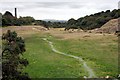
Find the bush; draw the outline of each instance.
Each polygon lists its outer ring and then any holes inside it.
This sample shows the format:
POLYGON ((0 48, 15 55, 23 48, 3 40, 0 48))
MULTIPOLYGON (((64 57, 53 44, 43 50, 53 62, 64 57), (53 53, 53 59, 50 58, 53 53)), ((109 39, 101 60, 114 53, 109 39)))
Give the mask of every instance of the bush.
POLYGON ((2 59, 2 74, 3 80, 29 80, 28 74, 27 73, 23 73, 22 70, 23 68, 29 64, 27 60, 27 59, 22 58, 22 56, 25 51, 25 44, 24 40, 20 37, 18 37, 16 32, 12 32, 9 30, 8 29, 7 33, 2 35, 3 44, 2 59))

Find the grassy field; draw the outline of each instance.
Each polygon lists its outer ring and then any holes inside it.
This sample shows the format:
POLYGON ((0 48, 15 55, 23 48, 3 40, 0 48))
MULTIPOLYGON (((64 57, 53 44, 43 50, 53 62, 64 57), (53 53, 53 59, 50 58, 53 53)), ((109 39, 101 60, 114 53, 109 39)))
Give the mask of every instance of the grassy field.
POLYGON ((79 32, 73 33, 65 32, 58 29, 53 29, 49 31, 35 31, 31 28, 28 32, 27 30, 17 31, 19 34, 25 38, 26 46, 26 50, 27 50, 24 55, 24 57, 28 59, 29 63, 29 66, 28 66, 23 70, 28 73, 31 78, 76 78, 81 77, 88 76, 88 72, 85 71, 83 67, 83 64, 77 60, 73 58, 72 58, 53 52, 48 43, 43 40, 43 38, 47 38, 49 41, 53 42, 54 47, 58 50, 67 54, 71 54, 73 55, 82 57, 86 62, 88 65, 88 66, 92 68, 97 77, 107 77, 105 76, 115 77, 118 73, 118 64, 117 66, 118 60, 118 53, 117 38, 115 35, 111 34, 100 34, 79 32))
POLYGON ((25 39, 26 41, 27 52, 26 52, 24 56, 28 59, 30 63, 28 67, 24 70, 29 73, 29 75, 33 78, 47 78, 45 77, 50 78, 65 78, 63 77, 67 78, 72 77, 70 78, 81 77, 84 75, 87 75, 84 71, 82 67, 82 64, 78 64, 80 63, 76 60, 72 58, 71 58, 61 55, 54 53, 49 46, 45 41, 44 42, 41 36, 32 35, 35 37, 30 37, 25 39))
POLYGON ((77 56, 78 56, 82 57, 86 62, 87 60, 88 65, 91 66, 94 71, 95 71, 96 75, 100 77, 110 75, 108 76, 113 76, 117 75, 118 67, 117 62, 118 64, 118 49, 117 42, 114 36, 106 36, 106 37, 99 39, 92 39, 92 40, 88 38, 86 39, 76 39, 78 40, 74 39, 67 40, 51 39, 51 42, 52 40, 55 44, 53 45, 55 45, 57 49, 63 52, 77 56))

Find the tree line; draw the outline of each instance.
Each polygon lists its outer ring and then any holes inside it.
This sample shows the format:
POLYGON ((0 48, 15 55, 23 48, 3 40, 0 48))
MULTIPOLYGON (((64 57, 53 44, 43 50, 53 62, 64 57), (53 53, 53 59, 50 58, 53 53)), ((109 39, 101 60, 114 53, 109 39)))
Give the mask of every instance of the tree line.
POLYGON ((79 18, 76 20, 73 18, 70 19, 66 22, 51 22, 49 21, 44 23, 49 27, 58 28, 65 28, 65 30, 74 29, 90 30, 97 28, 99 28, 107 22, 112 19, 116 19, 120 17, 120 9, 115 9, 111 11, 110 10, 102 11, 94 14, 88 15, 84 17, 79 18))
POLYGON ((84 17, 82 17, 76 20, 72 18, 68 20, 67 24, 69 25, 65 27, 67 28, 65 29, 74 28, 79 28, 85 30, 89 30, 97 28, 99 28, 107 22, 112 19, 115 19, 120 17, 120 9, 116 10, 118 9, 114 9, 113 11, 107 10, 104 12, 104 11, 89 15, 88 17, 88 15, 84 17))
POLYGON ((65 30, 68 30, 72 28, 72 29, 76 29, 89 30, 97 28, 99 28, 107 22, 112 19, 115 19, 120 17, 120 9, 115 9, 111 11, 109 10, 103 11, 93 14, 89 15, 79 18, 76 20, 73 18, 70 19, 66 22, 54 22, 48 21, 48 22, 41 20, 36 20, 32 17, 30 16, 17 18, 13 16, 10 12, 6 11, 7 12, 3 15, 2 16, 2 26, 11 26, 15 25, 19 26, 24 25, 41 25, 47 28, 52 28, 50 27, 57 28, 65 28, 65 30))
POLYGON ((34 18, 30 16, 22 17, 20 15, 20 18, 17 18, 12 15, 13 14, 8 11, 6 11, 5 14, 2 15, 1 13, 2 17, 2 27, 7 26, 17 26, 26 25, 30 25, 36 20, 34 18))

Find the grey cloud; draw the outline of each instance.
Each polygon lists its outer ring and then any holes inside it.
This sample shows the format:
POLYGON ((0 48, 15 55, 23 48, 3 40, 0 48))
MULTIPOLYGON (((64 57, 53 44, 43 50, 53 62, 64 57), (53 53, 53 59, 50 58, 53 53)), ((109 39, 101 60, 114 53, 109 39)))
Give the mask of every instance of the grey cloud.
MULTIPOLYGON (((57 15, 61 16, 61 13, 63 16, 66 12, 67 13, 67 15, 66 16, 70 16, 71 17, 75 15, 78 16, 80 16, 88 14, 88 15, 92 13, 96 13, 95 12, 104 10, 109 9, 114 9, 118 7, 116 7, 117 5, 117 1, 119 0, 98 0, 100 1, 96 0, 73 0, 73 2, 71 2, 72 0, 71 1, 67 0, 60 0, 62 1, 58 0, 60 1, 57 0, 55 3, 55 0, 49 1, 46 0, 48 2, 38 2, 35 0, 29 0, 34 2, 28 2, 28 1, 26 2, 22 1, 24 2, 20 2, 20 0, 17 1, 19 2, 3 2, 1 3, 0 1, 0 8, 2 8, 2 10, 0 10, 1 13, 1 11, 3 12, 7 11, 5 10, 14 11, 15 6, 16 7, 18 8, 18 12, 19 12, 21 16, 24 15, 30 14, 30 15, 34 17, 35 16, 39 16, 41 14, 46 16, 49 15, 49 16, 52 15, 57 15), (76 14, 71 13, 73 12, 76 14), (68 13, 70 14, 68 15, 69 14, 68 13)), ((41 0, 43 1, 45 0, 43 0, 41 0)))
POLYGON ((97 9, 102 11, 103 10, 111 10, 119 8, 118 7, 118 6, 110 4, 104 4, 100 6, 95 7, 97 8, 97 9))
POLYGON ((83 6, 84 5, 81 5, 75 2, 74 3, 70 2, 40 2, 36 4, 36 6, 46 8, 79 8, 83 6))
POLYGON ((3 2, 5 3, 1 3, 5 5, 1 7, 4 9, 8 8, 8 9, 16 7, 20 9, 21 10, 32 9, 30 10, 37 8, 45 8, 60 9, 69 8, 73 9, 77 9, 80 8, 78 9, 85 7, 90 7, 100 9, 109 9, 113 8, 113 7, 110 2, 110 5, 105 5, 107 4, 103 5, 105 4, 96 4, 94 7, 93 5, 91 6, 87 5, 92 3, 88 3, 74 2, 3 2))
POLYGON ((120 10, 120 0, 118 3, 118 7, 120 10))

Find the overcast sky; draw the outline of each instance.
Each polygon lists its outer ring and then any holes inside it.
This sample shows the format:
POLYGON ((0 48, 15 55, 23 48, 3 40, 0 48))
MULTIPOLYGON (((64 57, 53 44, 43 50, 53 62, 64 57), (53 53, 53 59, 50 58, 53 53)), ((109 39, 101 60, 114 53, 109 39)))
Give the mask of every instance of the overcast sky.
POLYGON ((73 18, 77 19, 84 16, 92 14, 103 11, 108 10, 118 9, 118 4, 119 0, 0 0, 0 12, 5 13, 5 11, 9 11, 13 13, 14 16, 14 9, 16 6, 18 14, 17 16, 19 17, 20 16, 31 16, 35 18, 36 19, 52 19, 63 20, 67 20, 71 18, 73 18))

